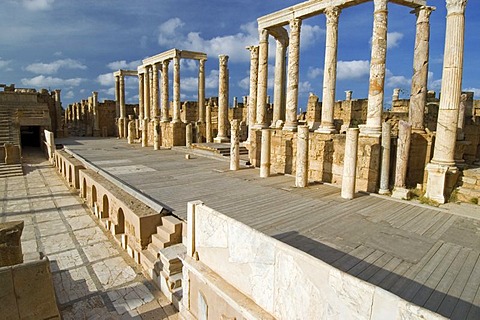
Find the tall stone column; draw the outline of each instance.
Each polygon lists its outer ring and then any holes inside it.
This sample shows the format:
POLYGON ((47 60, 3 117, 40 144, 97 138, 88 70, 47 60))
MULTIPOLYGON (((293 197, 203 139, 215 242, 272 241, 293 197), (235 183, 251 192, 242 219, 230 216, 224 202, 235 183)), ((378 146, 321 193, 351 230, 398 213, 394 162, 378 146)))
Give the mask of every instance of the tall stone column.
POLYGON ((259 58, 259 46, 250 46, 246 48, 250 51, 250 85, 249 92, 248 115, 248 141, 251 142, 251 136, 252 128, 254 127, 256 118, 257 96, 258 80, 259 58))
POLYGON ((353 92, 352 90, 347 90, 346 92, 345 90, 346 97, 345 95, 345 99, 346 101, 350 101, 352 100, 352 96, 353 92))
POLYGON ((461 141, 465 139, 464 129, 465 123, 465 118, 466 106, 467 94, 462 92, 461 96, 459 108, 458 120, 457 125, 457 141, 461 141))
POLYGON ((276 127, 277 120, 285 120, 285 106, 285 93, 286 71, 286 52, 288 44, 288 38, 284 37, 285 38, 279 37, 276 40, 276 48, 274 88, 274 103, 272 127, 276 127))
POLYGON ((446 33, 444 57, 440 103, 438 116, 436 137, 433 158, 427 166, 428 175, 426 196, 440 203, 445 203, 447 199, 447 194, 452 190, 447 190, 446 186, 450 186, 454 183, 448 180, 448 178, 456 179, 458 170, 455 166, 454 158, 458 119, 462 81, 464 49, 465 15, 465 8, 468 0, 446 0, 447 15, 446 24, 446 33))
POLYGON ((381 128, 383 108, 384 92, 384 87, 386 68, 387 36, 387 17, 388 13, 387 6, 388 0, 374 0, 374 17, 371 54, 369 88, 368 101, 367 118, 366 125, 360 127, 362 134, 367 135, 373 134, 379 136, 381 133, 381 128))
POLYGON ((297 145, 296 168, 296 181, 295 183, 297 187, 308 187, 308 160, 309 142, 308 144, 309 138, 309 126, 299 126, 297 134, 297 145))
POLYGON ((155 120, 158 116, 159 110, 159 86, 158 69, 158 65, 153 63, 152 68, 152 89, 151 87, 152 93, 152 107, 151 105, 152 111, 152 116, 155 120))
POLYGON ((257 93, 256 119, 255 128, 259 129, 264 128, 268 126, 266 122, 267 100, 268 74, 268 42, 269 34, 266 29, 259 30, 260 43, 259 41, 258 66, 257 93))
POLYGON ((355 192, 356 174, 357 158, 358 144, 359 128, 349 128, 347 131, 346 138, 344 159, 343 178, 342 180, 341 197, 345 199, 353 199, 355 192))
POLYGON ((126 138, 127 134, 127 130, 126 127, 127 123, 126 119, 126 115, 125 94, 125 84, 124 79, 126 78, 122 75, 121 74, 119 81, 120 104, 120 118, 119 123, 121 135, 119 136, 122 138, 126 138))
POLYGON ((180 58, 178 55, 173 58, 174 63, 173 84, 173 117, 172 122, 175 123, 181 122, 180 117, 180 58))
POLYGON ((336 81, 338 38, 338 23, 341 10, 337 7, 330 7, 325 10, 326 22, 326 36, 325 59, 324 69, 323 90, 322 106, 321 125, 317 131, 324 133, 332 133, 336 132, 334 124, 334 107, 335 103, 336 81))
POLYGON ((144 73, 142 72, 143 73, 138 72, 138 76, 139 92, 139 117, 140 121, 142 121, 144 117, 144 73))
POLYGON ((288 63, 288 79, 286 105, 286 120, 283 130, 295 131, 297 127, 298 90, 299 78, 299 62, 300 40, 300 35, 302 20, 300 19, 294 19, 290 21, 290 33, 288 63))
POLYGON ((409 112, 409 121, 412 125, 412 130, 416 132, 424 132, 424 116, 427 99, 427 86, 428 76, 429 54, 430 22, 430 15, 435 9, 434 7, 422 6, 411 12, 417 15, 416 28, 416 35, 413 67, 414 71, 412 79, 409 112))
POLYGON ((115 76, 115 95, 116 117, 117 119, 120 118, 120 86, 119 82, 120 82, 119 78, 120 78, 119 76, 115 76))
POLYGON ((169 122, 169 78, 168 74, 169 64, 170 60, 165 60, 163 61, 162 62, 162 75, 161 79, 162 85, 162 108, 161 121, 164 122, 169 122))
POLYGON ((409 199, 409 191, 406 187, 406 179, 409 156, 410 145, 411 141, 411 130, 412 126, 410 123, 403 121, 399 121, 399 128, 396 159, 395 179, 394 188, 392 195, 392 197, 400 199, 409 199))
POLYGON ((200 59, 199 62, 198 86, 198 122, 200 123, 204 123, 205 121, 205 63, 206 59, 200 59))
POLYGON ((230 157, 230 170, 237 170, 239 169, 240 157, 239 146, 240 142, 239 131, 239 120, 236 120, 236 119, 231 121, 231 136, 230 157))
POLYGON ((213 142, 212 131, 212 118, 211 113, 213 105, 213 103, 212 99, 209 99, 208 104, 206 108, 206 141, 207 143, 211 143, 213 142))
POLYGON ((383 122, 382 127, 382 134, 381 147, 382 157, 381 168, 380 185, 379 194, 385 195, 390 193, 389 186, 390 164, 391 137, 391 124, 388 122, 383 122))
POLYGON ((150 96, 151 98, 150 91, 150 72, 151 66, 145 66, 144 81, 144 124, 145 128, 147 126, 150 119, 150 109, 151 103, 150 96))
POLYGON ((94 91, 93 90, 92 95, 93 112, 94 122, 93 135, 96 137, 100 136, 100 124, 98 104, 98 92, 94 91))
POLYGON ((55 93, 55 103, 56 123, 56 137, 58 138, 63 136, 62 121, 62 113, 61 94, 61 90, 56 88, 55 93))
POLYGON ((228 110, 228 70, 227 66, 228 60, 228 55, 219 55, 219 91, 218 114, 218 136, 213 140, 217 143, 228 142, 227 132, 228 110))
POLYGON ((192 144, 193 136, 193 130, 192 123, 188 123, 186 126, 186 147, 191 148, 192 144))
POLYGON ((270 168, 271 164, 270 160, 271 150, 271 130, 267 128, 268 129, 262 129, 261 144, 261 148, 260 171, 260 176, 261 178, 265 178, 269 176, 270 174, 270 168))

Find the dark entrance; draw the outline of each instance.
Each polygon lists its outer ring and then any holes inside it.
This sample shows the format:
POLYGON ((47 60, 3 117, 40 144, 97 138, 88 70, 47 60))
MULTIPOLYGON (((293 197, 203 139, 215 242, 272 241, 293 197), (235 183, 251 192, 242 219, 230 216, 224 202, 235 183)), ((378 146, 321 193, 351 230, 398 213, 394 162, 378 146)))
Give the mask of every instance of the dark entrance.
POLYGON ((21 129, 21 143, 22 147, 40 147, 40 126, 22 126, 21 129))

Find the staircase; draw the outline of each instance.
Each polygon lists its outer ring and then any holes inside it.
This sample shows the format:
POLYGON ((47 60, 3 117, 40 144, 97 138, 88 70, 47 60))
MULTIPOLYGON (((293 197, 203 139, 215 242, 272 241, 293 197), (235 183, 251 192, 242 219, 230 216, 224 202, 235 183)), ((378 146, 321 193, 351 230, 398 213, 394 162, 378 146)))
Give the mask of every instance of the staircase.
MULTIPOLYGON (((225 157, 230 157, 230 144, 228 143, 194 143, 193 145, 192 143, 192 148, 202 150, 209 151, 213 153, 221 155, 225 157)), ((248 149, 244 146, 241 144, 239 148, 240 155, 248 155, 248 149)))
POLYGON ((23 175, 23 171, 22 164, 12 164, 8 165, 3 163, 0 163, 0 179, 10 177, 21 176, 23 175))
POLYGON ((457 188, 458 194, 457 192, 457 197, 459 201, 472 203, 476 204, 480 203, 480 167, 477 168, 465 169, 459 183, 460 187, 457 188))

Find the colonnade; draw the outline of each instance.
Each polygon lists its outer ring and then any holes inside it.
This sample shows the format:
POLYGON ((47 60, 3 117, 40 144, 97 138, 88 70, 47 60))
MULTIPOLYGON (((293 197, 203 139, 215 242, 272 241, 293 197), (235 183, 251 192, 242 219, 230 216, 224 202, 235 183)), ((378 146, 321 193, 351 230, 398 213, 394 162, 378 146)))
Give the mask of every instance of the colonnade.
MULTIPOLYGON (((85 134, 90 135, 97 137, 100 136, 101 131, 100 128, 100 119, 98 99, 98 92, 94 91, 88 99, 84 99, 79 102, 71 104, 66 108, 65 113, 65 125, 68 125, 68 123, 72 123, 74 129, 79 129, 80 126, 84 125, 85 134)), ((55 95, 60 94, 60 90, 57 90, 55 95)))

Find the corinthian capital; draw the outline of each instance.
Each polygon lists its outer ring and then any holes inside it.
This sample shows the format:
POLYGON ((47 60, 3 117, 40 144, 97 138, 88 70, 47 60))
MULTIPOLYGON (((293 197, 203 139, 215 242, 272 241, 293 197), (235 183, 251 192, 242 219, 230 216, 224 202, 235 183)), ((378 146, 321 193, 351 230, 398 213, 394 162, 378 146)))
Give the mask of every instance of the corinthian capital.
POLYGON ((341 12, 341 9, 337 7, 330 7, 325 9, 324 13, 326 17, 327 24, 336 24, 338 23, 338 19, 341 12))
POLYGON ((456 14, 454 13, 464 14, 466 5, 467 4, 467 0, 446 0, 447 15, 448 14, 456 14))

